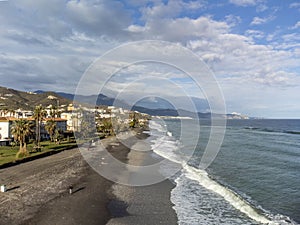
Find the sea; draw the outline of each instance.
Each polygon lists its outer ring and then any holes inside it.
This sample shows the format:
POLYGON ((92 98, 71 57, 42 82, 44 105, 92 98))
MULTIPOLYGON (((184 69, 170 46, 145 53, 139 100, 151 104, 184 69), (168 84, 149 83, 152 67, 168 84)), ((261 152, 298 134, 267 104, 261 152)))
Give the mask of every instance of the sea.
MULTIPOLYGON (((284 225, 300 223, 300 120, 259 119, 239 120, 228 120, 227 123, 225 136, 220 149, 214 161, 204 170, 199 167, 202 156, 208 142, 211 129, 210 120, 200 121, 200 125, 193 119, 187 119, 183 122, 188 129, 182 130, 182 119, 157 119, 153 118, 150 122, 150 140, 154 156, 182 164, 182 169, 169 178, 176 186, 171 192, 171 200, 178 217, 178 224, 182 225, 239 224, 247 225, 262 224, 273 224, 284 225), (194 153, 187 159, 185 152, 192 152, 194 153), (182 141, 182 132, 187 133, 182 141)), ((169 169, 161 167, 162 172, 169 169)))

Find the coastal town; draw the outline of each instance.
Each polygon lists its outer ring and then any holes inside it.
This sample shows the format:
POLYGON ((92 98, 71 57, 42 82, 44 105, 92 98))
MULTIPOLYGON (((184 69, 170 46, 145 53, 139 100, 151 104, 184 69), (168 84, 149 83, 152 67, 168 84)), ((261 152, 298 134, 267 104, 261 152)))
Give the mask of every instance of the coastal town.
MULTIPOLYGON (((146 129, 150 118, 148 114, 113 106, 101 105, 94 106, 90 104, 75 102, 65 99, 59 95, 46 93, 42 94, 21 92, 5 88, 1 89, 10 93, 0 92, 0 204, 1 217, 0 224, 45 224, 46 217, 50 216, 57 221, 52 224, 104 224, 109 220, 110 214, 106 206, 117 197, 108 193, 114 183, 98 175, 86 162, 78 147, 82 146, 92 154, 96 152, 96 148, 91 145, 96 140, 103 139, 102 143, 113 157, 126 163, 128 156, 129 148, 118 141, 116 135, 120 132, 127 134, 134 134, 138 139, 133 138, 129 141, 133 143, 148 137, 142 131, 146 129), (53 209, 68 208, 71 215, 66 217, 56 215, 65 212, 60 210, 53 217, 50 208, 45 215, 38 211, 52 202, 56 204, 56 200, 66 201, 53 209), (90 208, 86 214, 82 215, 83 208, 87 208, 93 200, 95 208, 90 208), (100 196, 95 202, 95 195, 100 196), (79 215, 77 219, 73 214, 79 215), (77 212, 71 212, 74 208, 77 212), (82 200, 80 196, 85 196, 82 200), (96 194, 100 191, 101 195, 96 194)), ((101 156, 99 163, 105 165, 108 159, 101 156)))
MULTIPOLYGON (((9 146, 12 148, 20 147, 15 158, 21 158, 29 155, 33 153, 41 152, 43 147, 40 143, 59 144, 62 142, 75 142, 75 138, 84 141, 94 138, 102 138, 113 135, 117 132, 125 131, 131 128, 141 127, 145 125, 150 117, 146 114, 113 106, 92 106, 85 104, 83 105, 79 103, 59 104, 59 98, 53 95, 48 95, 47 99, 57 104, 44 105, 40 104, 32 106, 32 110, 20 108, 16 109, 9 108, 2 102, 0 109, 0 149, 9 146), (28 145, 30 150, 27 151, 28 145)), ((13 94, 4 94, 2 93, 0 97, 5 100, 13 97, 13 94)), ((5 158, 6 152, 1 151, 0 155, 2 159, 5 158)))

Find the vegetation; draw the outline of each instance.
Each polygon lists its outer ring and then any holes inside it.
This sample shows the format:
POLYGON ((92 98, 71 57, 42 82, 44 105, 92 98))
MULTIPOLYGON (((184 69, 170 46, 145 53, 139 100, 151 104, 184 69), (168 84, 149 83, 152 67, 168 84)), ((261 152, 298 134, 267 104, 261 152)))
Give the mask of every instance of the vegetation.
POLYGON ((54 139, 54 135, 56 131, 56 123, 52 118, 50 121, 49 119, 46 123, 45 128, 48 133, 50 137, 50 139, 53 143, 54 139))
POLYGON ((28 143, 27 148, 27 152, 25 156, 21 159, 16 158, 16 154, 17 154, 19 150, 19 146, 1 146, 0 149, 0 165, 6 164, 7 163, 16 162, 16 161, 34 157, 39 155, 48 154, 51 152, 64 151, 62 150, 70 149, 78 146, 74 138, 69 141, 65 140, 61 141, 60 145, 58 145, 54 143, 49 141, 45 141, 41 142, 42 151, 36 151, 35 144, 33 143, 28 143))
POLYGON ((54 135, 54 137, 56 144, 60 144, 63 139, 64 136, 63 135, 61 130, 57 129, 56 128, 54 135))
POLYGON ((53 92, 34 93, 28 92, 19 91, 4 87, 0 87, 0 92, 4 98, 0 100, 1 106, 0 108, 3 109, 17 110, 17 109, 21 108, 25 110, 33 110, 35 105, 40 105, 47 106, 57 102, 58 101, 63 105, 67 105, 71 103, 72 103, 72 101, 61 96, 53 92), (55 97, 55 100, 47 97, 51 95, 55 97))
POLYGON ((59 111, 57 106, 52 105, 50 109, 50 114, 51 118, 60 118, 61 114, 61 112, 59 111))
POLYGON ((106 136, 115 134, 114 133, 113 124, 111 118, 103 118, 99 120, 98 121, 97 131, 98 133, 102 133, 106 136))
POLYGON ((28 155, 27 148, 27 144, 29 136, 33 133, 32 128, 33 128, 33 124, 29 121, 24 119, 22 119, 14 121, 14 123, 11 131, 13 135, 15 140, 19 143, 19 150, 16 155, 16 159, 17 157, 18 159, 21 154, 23 157, 28 155))
POLYGON ((36 123, 36 137, 37 149, 40 149, 40 144, 41 138, 40 133, 41 135, 41 125, 42 121, 46 116, 46 112, 43 106, 41 105, 35 107, 34 112, 33 118, 35 119, 36 123))
POLYGON ((26 159, 32 157, 52 151, 58 151, 70 148, 76 147, 78 142, 84 142, 97 136, 102 138, 107 136, 114 135, 118 132, 122 132, 133 128, 140 127, 144 120, 144 115, 134 112, 118 113, 117 109, 112 110, 107 108, 100 113, 100 111, 96 112, 83 108, 77 108, 77 113, 71 117, 74 129, 73 132, 78 132, 81 140, 77 140, 70 138, 73 135, 69 135, 67 139, 63 139, 66 133, 58 129, 56 118, 60 118, 62 108, 59 108, 53 104, 53 99, 57 102, 65 102, 51 93, 44 93, 40 94, 20 92, 10 89, 4 89, 0 87, 0 92, 6 97, 1 101, 0 109, 5 116, 9 116, 22 117, 23 115, 15 113, 18 108, 34 110, 33 115, 34 121, 25 119, 18 119, 14 121, 11 131, 14 139, 10 146, 0 146, 0 164, 26 159), (41 137, 41 129, 43 125, 50 137, 50 141, 43 141, 41 137), (47 115, 44 105, 51 105, 49 114, 51 119, 46 118, 46 124, 43 124, 47 115), (15 105, 10 107, 10 103, 15 105), (28 106, 28 108, 24 107, 24 104, 28 106), (40 100, 44 103, 39 103, 40 100))
POLYGON ((136 126, 138 122, 138 120, 136 118, 136 113, 134 112, 129 115, 131 120, 129 124, 130 128, 132 128, 136 127, 136 126))

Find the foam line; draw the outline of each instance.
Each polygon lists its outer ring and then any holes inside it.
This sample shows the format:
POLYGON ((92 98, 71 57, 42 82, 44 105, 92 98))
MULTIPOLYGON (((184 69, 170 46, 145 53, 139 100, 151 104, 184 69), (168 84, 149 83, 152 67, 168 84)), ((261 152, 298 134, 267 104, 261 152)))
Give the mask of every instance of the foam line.
POLYGON ((223 186, 210 178, 209 177, 207 173, 203 170, 200 170, 190 166, 186 165, 184 168, 186 172, 186 176, 191 179, 196 181, 201 185, 207 189, 212 191, 220 195, 228 202, 234 207, 252 219, 260 223, 267 224, 275 224, 265 216, 258 213, 255 208, 254 208, 248 203, 235 193, 231 190, 223 186))

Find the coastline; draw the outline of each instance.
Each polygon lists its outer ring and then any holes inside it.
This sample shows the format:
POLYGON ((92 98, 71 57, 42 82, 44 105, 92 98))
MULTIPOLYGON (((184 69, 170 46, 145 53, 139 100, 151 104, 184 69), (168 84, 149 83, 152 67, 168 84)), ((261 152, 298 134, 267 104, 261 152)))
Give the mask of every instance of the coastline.
MULTIPOLYGON (((5 182, 8 186, 8 191, 4 193, 0 193, 0 215, 1 219, 0 224, 19 224, 23 225, 38 224, 105 224, 121 224, 126 224, 126 221, 132 221, 133 217, 141 222, 135 224, 147 224, 147 222, 160 221, 160 224, 177 224, 177 218, 170 199, 170 193, 174 185, 168 180, 152 186, 140 187, 131 187, 117 184, 102 177, 98 174, 86 163, 78 149, 69 150, 44 158, 12 167, 0 170, 1 181, 5 182), (159 212, 166 212, 158 216, 156 211, 152 207, 155 202, 160 206, 159 212), (117 193, 116 188, 122 189, 122 193, 126 193, 127 199, 117 193), (72 196, 68 192, 68 188, 71 184, 74 190, 72 196), (147 214, 149 218, 145 217, 147 214)), ((116 141, 115 137, 111 137, 103 140, 109 152, 116 158, 124 162, 134 161, 138 163, 144 161, 137 152, 121 144, 115 145, 116 141)), ((146 134, 139 132, 138 138, 143 139, 148 138, 146 134)))

